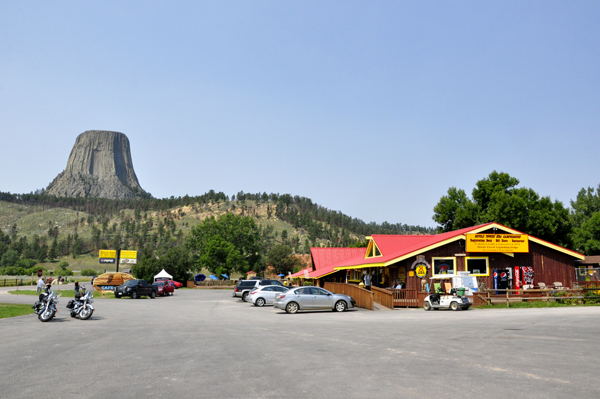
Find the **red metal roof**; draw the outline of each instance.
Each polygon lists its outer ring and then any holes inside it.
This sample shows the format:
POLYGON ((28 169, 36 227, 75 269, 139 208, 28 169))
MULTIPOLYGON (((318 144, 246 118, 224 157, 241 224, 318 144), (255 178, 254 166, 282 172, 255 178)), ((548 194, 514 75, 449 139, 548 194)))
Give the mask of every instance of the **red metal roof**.
POLYGON ((331 265, 338 263, 347 259, 354 258, 358 256, 364 256, 367 248, 323 248, 319 247, 317 248, 311 248, 311 253, 315 270, 319 270, 331 265))
POLYGON ((293 278, 300 277, 304 277, 304 270, 308 270, 310 272, 312 271, 312 267, 308 267, 308 268, 303 269, 298 272, 292 274, 291 277, 293 278))
MULTIPOLYGON (((341 269, 364 265, 385 263, 410 254, 416 254, 425 250, 429 247, 445 243, 446 241, 459 237, 472 231, 495 227, 520 234, 525 234, 515 230, 494 222, 484 224, 435 235, 414 236, 400 235, 372 235, 373 240, 383 255, 366 259, 354 258, 345 260, 333 265, 334 269, 343 270, 341 269)), ((534 237, 529 235, 530 238, 543 245, 550 246, 577 257, 584 256, 578 253, 534 237)))

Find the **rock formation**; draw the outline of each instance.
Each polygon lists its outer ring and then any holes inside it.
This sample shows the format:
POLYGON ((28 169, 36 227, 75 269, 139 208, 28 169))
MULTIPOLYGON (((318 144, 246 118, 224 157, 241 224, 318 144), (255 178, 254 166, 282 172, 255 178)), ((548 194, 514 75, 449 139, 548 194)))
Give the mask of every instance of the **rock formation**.
POLYGON ((46 194, 61 197, 100 197, 112 199, 128 199, 151 196, 141 188, 134 170, 131 157, 129 140, 125 134, 117 132, 91 130, 83 133, 78 136, 69 157, 66 169, 57 176, 46 189, 46 194))

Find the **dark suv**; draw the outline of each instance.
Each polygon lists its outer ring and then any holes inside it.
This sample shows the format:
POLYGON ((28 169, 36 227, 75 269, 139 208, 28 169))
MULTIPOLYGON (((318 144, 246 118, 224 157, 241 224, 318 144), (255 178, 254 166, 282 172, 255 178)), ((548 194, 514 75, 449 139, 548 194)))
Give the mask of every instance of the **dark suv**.
POLYGON ((244 303, 250 292, 255 288, 261 286, 273 285, 284 286, 281 282, 277 280, 271 280, 266 279, 262 280, 240 280, 237 285, 234 289, 232 297, 241 297, 244 303))
POLYGON ((145 280, 141 280, 129 280, 115 289, 115 298, 120 298, 125 295, 129 296, 133 299, 139 298, 142 296, 148 296, 151 298, 155 298, 158 292, 158 288, 152 285, 149 285, 145 280))

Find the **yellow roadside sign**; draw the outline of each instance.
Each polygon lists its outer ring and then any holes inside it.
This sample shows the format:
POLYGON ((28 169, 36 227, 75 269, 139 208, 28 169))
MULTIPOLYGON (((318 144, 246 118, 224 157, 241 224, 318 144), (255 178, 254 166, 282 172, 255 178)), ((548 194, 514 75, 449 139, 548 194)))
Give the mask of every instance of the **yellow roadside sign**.
POLYGON ((466 252, 493 253, 529 253, 529 243, 527 234, 466 234, 466 252))
POLYGON ((137 251, 127 250, 121 250, 120 253, 120 258, 123 259, 137 259, 137 251))
POLYGON ((99 258, 108 259, 115 259, 116 257, 116 250, 100 250, 99 253, 99 258))

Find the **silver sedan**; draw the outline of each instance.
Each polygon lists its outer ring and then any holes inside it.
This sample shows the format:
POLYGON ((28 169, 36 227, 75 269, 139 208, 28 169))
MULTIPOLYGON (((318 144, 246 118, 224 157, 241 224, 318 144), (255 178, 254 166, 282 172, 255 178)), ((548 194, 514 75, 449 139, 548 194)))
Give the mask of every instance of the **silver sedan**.
POLYGON ((333 310, 341 312, 347 309, 355 307, 355 302, 350 296, 332 293, 322 288, 316 287, 300 287, 291 289, 284 293, 275 296, 274 307, 284 310, 288 313, 295 313, 301 310, 333 310))
POLYGON ((288 291, 288 287, 273 285, 268 286, 263 286, 255 288, 249 295, 247 299, 248 302, 252 302, 256 306, 261 307, 265 305, 272 305, 276 295, 288 291))

